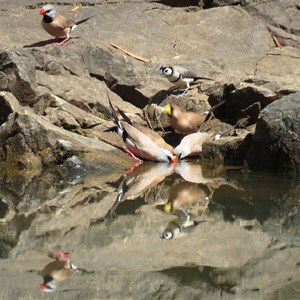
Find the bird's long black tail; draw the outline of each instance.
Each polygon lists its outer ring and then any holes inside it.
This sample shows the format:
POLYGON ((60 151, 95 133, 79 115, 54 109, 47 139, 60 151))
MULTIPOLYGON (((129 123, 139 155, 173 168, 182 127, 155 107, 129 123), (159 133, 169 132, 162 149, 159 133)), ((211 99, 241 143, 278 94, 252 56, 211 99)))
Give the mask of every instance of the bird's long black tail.
POLYGON ((118 117, 115 109, 111 101, 111 99, 109 95, 109 93, 107 90, 107 94, 109 102, 109 103, 111 110, 112 115, 118 127, 119 128, 123 130, 123 127, 118 117))
POLYGON ((220 102, 212 107, 205 112, 211 112, 217 108, 222 105, 227 101, 224 100, 220 102))
POLYGON ((235 128, 237 125, 236 123, 235 125, 234 125, 230 127, 225 129, 226 130, 221 131, 214 135, 213 140, 217 140, 221 138, 221 137, 225 135, 235 128))
POLYGON ((194 79, 195 81, 200 80, 207 80, 214 81, 214 79, 206 77, 195 77, 194 79))
POLYGON ((123 111, 119 108, 117 106, 118 111, 123 118, 124 120, 125 121, 131 125, 132 125, 132 121, 130 119, 124 112, 125 111, 123 111))
POLYGON ((83 23, 94 17, 95 16, 91 16, 91 17, 86 18, 76 22, 76 25, 78 25, 83 23))

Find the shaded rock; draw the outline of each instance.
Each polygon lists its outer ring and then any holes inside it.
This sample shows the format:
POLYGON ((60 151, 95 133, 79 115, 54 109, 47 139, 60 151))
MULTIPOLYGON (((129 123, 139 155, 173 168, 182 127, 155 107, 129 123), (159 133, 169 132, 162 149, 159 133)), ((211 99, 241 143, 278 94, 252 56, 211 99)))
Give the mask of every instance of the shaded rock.
POLYGON ((0 90, 8 91, 12 93, 23 105, 31 105, 36 95, 36 92, 34 88, 36 78, 35 73, 35 68, 36 64, 31 54, 24 50, 14 51, 7 50, 0 53, 0 59, 1 63, 0 68, 0 90))
POLYGON ((42 115, 53 124, 64 128, 68 130, 79 128, 91 128, 95 126, 99 125, 105 122, 102 118, 98 117, 91 113, 89 113, 77 107, 54 95, 45 94, 35 103, 34 107, 37 112, 42 115))
POLYGON ((101 156, 105 156, 105 152, 118 153, 116 149, 101 141, 81 136, 77 134, 66 131, 58 127, 53 125, 44 118, 37 115, 28 109, 16 105, 17 101, 7 93, 1 91, 1 96, 0 100, 13 112, 8 115, 6 120, 1 124, 0 130, 1 160, 13 164, 17 163, 26 167, 36 167, 40 165, 59 164, 69 157, 76 155, 87 158, 92 152, 95 159, 98 158, 101 162, 101 156), (15 111, 12 110, 14 105, 17 106, 15 111), (11 99, 12 105, 9 104, 11 99))
MULTIPOLYGON (((79 53, 73 50, 67 53, 58 50, 45 53, 36 50, 28 51, 11 51, 5 50, 2 54, 2 90, 10 91, 23 105, 36 106, 36 102, 43 98, 45 94, 51 93, 58 96, 73 105, 87 112, 98 116, 107 117, 110 115, 107 95, 107 88, 104 82, 91 77, 87 71, 87 67, 79 53)), ((128 110, 133 113, 141 113, 138 109, 129 104, 124 104, 119 97, 114 96, 114 101, 121 109, 128 110)))
POLYGON ((126 56, 117 55, 111 49, 110 51, 96 46, 90 46, 85 49, 82 55, 85 63, 90 74, 92 76, 105 81, 112 91, 114 91, 125 100, 132 103, 141 108, 147 104, 149 100, 141 93, 137 91, 139 87, 148 83, 145 83, 146 75, 145 68, 138 62, 130 59, 126 56), (125 64, 127 68, 124 68, 125 64))
POLYGON ((220 141, 207 142, 203 144, 202 152, 200 155, 200 159, 205 160, 218 161, 230 165, 243 165, 246 156, 248 152, 249 147, 251 143, 252 136, 248 130, 241 130, 237 137, 222 137, 220 141))
MULTIPOLYGON (((259 85, 251 83, 240 82, 235 84, 228 85, 225 93, 226 97, 226 103, 225 103, 222 117, 227 120, 229 120, 232 125, 238 124, 239 127, 244 127, 255 124, 257 122, 261 109, 265 107, 273 101, 279 98, 276 93, 272 91, 263 85, 259 85)), ((213 94, 209 97, 214 98, 216 97, 213 94)), ((218 116, 218 111, 215 111, 216 115, 218 116)))
POLYGON ((193 6, 204 5, 198 0, 161 0, 157 1, 165 5, 173 7, 186 7, 193 6))
POLYGON ((251 147, 247 154, 246 161, 250 169, 285 170, 299 172, 300 160, 300 125, 299 121, 300 107, 300 93, 295 93, 281 98, 281 99, 271 104, 263 110, 260 118, 258 121, 255 133, 252 140, 251 147))
POLYGON ((238 0, 202 0, 205 9, 215 7, 217 7, 229 5, 237 5, 242 3, 244 1, 238 0))

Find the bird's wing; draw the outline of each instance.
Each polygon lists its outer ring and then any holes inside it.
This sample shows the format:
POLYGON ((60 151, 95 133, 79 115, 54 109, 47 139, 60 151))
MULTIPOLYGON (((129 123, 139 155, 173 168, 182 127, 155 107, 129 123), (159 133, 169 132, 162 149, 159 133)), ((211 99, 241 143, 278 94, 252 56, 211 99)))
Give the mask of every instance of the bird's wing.
POLYGON ((72 20, 61 15, 57 15, 54 19, 53 21, 57 27, 63 28, 63 29, 71 27, 74 25, 75 25, 75 21, 72 20))
POLYGON ((133 123, 133 126, 146 135, 157 145, 162 148, 166 149, 172 153, 173 154, 175 154, 175 151, 173 147, 167 143, 165 141, 158 133, 154 131, 149 128, 137 123, 133 123))
POLYGON ((198 77, 193 71, 187 70, 185 70, 179 73, 183 74, 182 75, 183 80, 185 78, 198 78, 198 77))
POLYGON ((151 164, 150 163, 146 164, 143 164, 137 167, 138 171, 138 174, 131 174, 127 176, 130 178, 126 178, 126 183, 128 179, 132 179, 131 176, 134 176, 134 180, 130 180, 130 185, 123 199, 134 199, 142 194, 152 187, 157 185, 159 183, 164 180, 164 178, 168 176, 174 172, 174 171, 171 165, 167 163, 163 164, 159 164, 155 163, 151 164))
POLYGON ((122 122, 121 123, 128 135, 128 137, 132 142, 137 149, 144 151, 151 151, 151 145, 155 143, 150 139, 150 138, 140 131, 131 125, 125 122, 120 121, 122 122))

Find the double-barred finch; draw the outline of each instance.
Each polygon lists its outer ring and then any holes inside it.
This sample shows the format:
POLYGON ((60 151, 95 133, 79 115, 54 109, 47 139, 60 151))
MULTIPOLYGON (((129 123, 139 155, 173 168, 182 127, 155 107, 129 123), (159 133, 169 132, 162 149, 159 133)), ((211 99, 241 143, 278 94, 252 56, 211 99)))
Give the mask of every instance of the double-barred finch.
POLYGON ((191 88, 191 84, 194 84, 199 83, 200 80, 213 80, 213 79, 205 77, 201 77, 190 71, 185 68, 178 66, 161 66, 159 70, 160 75, 162 75, 166 77, 173 85, 179 88, 184 88, 184 92, 180 95, 182 96, 187 94, 189 89, 191 88))
POLYGON ((168 150, 162 147, 156 143, 156 141, 152 140, 151 137, 128 123, 124 121, 119 120, 115 109, 112 104, 109 94, 108 95, 109 102, 111 109, 112 115, 117 125, 118 129, 118 134, 122 139, 124 143, 124 149, 130 156, 139 161, 143 160, 164 162, 175 163, 177 158, 168 150))
POLYGON ((177 132, 185 134, 196 132, 201 124, 206 121, 206 120, 210 113, 218 107, 225 103, 225 100, 224 100, 207 110, 201 113, 189 112, 182 111, 177 105, 173 104, 167 104, 164 109, 169 118, 169 122, 172 128, 177 132))
POLYGON ((168 240, 179 237, 179 236, 182 232, 185 229, 191 227, 195 225, 195 221, 191 220, 189 215, 185 216, 179 216, 175 219, 171 220, 167 225, 165 229, 161 234, 160 232, 160 238, 161 240, 165 239, 168 240))
POLYGON ((61 15, 57 14, 55 9, 53 5, 49 4, 43 6, 38 14, 43 15, 42 24, 42 26, 46 32, 47 32, 51 35, 57 38, 65 38, 64 40, 59 43, 55 43, 58 45, 64 45, 70 38, 70 34, 78 25, 83 23, 93 17, 89 17, 82 20, 76 22, 61 15))
POLYGON ((40 284, 40 289, 45 292, 54 292, 57 288, 57 283, 61 282, 71 276, 75 273, 79 271, 76 265, 70 262, 66 252, 60 251, 62 252, 58 252, 49 254, 49 257, 57 259, 56 260, 46 265, 42 271, 43 283, 40 284))

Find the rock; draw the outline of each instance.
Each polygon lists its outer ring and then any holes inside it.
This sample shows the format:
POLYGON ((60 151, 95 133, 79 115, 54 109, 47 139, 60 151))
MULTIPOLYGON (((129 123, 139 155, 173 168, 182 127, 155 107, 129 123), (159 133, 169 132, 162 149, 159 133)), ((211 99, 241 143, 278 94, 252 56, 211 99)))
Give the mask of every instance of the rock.
POLYGON ((10 115, 6 113, 7 119, 2 122, 0 129, 0 142, 1 154, 0 159, 7 163, 23 165, 26 168, 35 168, 40 165, 60 164, 67 158, 76 155, 88 159, 91 154, 94 158, 98 158, 100 162, 106 156, 105 152, 126 157, 125 155, 104 142, 82 136, 67 131, 50 123, 44 118, 37 115, 28 109, 17 105, 17 101, 10 93, 0 92, 0 106, 4 106, 11 111, 10 115), (13 112, 14 105, 16 107, 13 112))
MULTIPOLYGON (((55 125, 87 137, 100 139, 116 146, 121 144, 104 130, 113 130, 110 121, 110 113, 107 97, 107 87, 115 93, 111 93, 114 104, 132 116, 142 117, 141 123, 150 123, 155 130, 168 129, 168 121, 166 115, 160 113, 164 105, 169 102, 177 103, 186 110, 201 112, 218 101, 226 99, 226 104, 214 112, 218 125, 210 119, 201 130, 207 130, 237 123, 239 128, 246 128, 255 124, 262 109, 283 96, 300 90, 297 70, 299 69, 299 50, 292 45, 277 48, 268 29, 276 23, 282 30, 291 29, 291 35, 297 31, 297 18, 295 18, 295 1, 275 3, 272 9, 271 4, 258 1, 255 5, 247 1, 220 0, 212 1, 175 1, 141 2, 133 7, 131 3, 102 3, 100 8, 98 3, 87 1, 75 15, 69 11, 68 3, 57 5, 57 10, 63 14, 79 19, 91 15, 91 8, 95 17, 79 27, 67 47, 58 47, 54 45, 44 45, 38 42, 49 35, 39 26, 31 26, 33 18, 39 19, 38 8, 24 0, 18 0, 19 5, 9 37, 6 32, 0 42, 2 49, 2 89, 14 93, 20 104, 32 107, 35 113, 42 116, 55 125), (171 85, 165 78, 157 76, 160 65, 169 63, 182 65, 200 76, 211 77, 215 81, 202 83, 183 99, 167 94, 171 85), (154 110, 152 105, 148 107, 149 101, 160 106, 154 110), (284 10, 279 18, 278 13, 281 3, 284 10), (141 108, 145 108, 146 117, 143 118, 141 108), (293 21, 290 25, 287 21, 293 16, 293 21), (32 29, 29 37, 26 28, 32 29), (176 40, 174 36, 174 27, 176 31, 176 40)), ((221 156, 216 149, 215 157, 233 157, 240 162, 244 159, 244 151, 232 155, 230 148, 239 149, 240 139, 235 146, 222 146, 221 156)), ((3 13, 1 21, 5 24, 10 24, 9 13, 3 13)), ((12 10, 10 3, 5 3, 3 7, 12 10)), ((174 135, 173 140, 175 147, 179 137, 174 135)), ((9 111, 4 110, 3 115, 4 121, 9 111)), ((212 147, 208 156, 214 157, 212 147)))
POLYGON ((300 168, 300 125, 299 121, 300 107, 300 93, 295 93, 281 98, 268 106, 262 111, 261 116, 257 123, 256 131, 253 137, 250 149, 246 157, 246 161, 249 168, 257 170, 257 169, 274 170, 283 170, 299 172, 300 168))
POLYGON ((105 122, 103 119, 85 111, 77 107, 54 95, 45 94, 35 103, 34 107, 37 112, 42 115, 54 125, 59 126, 68 130, 79 128, 91 128, 98 125, 102 124, 105 122))
POLYGON ((9 91, 24 105, 32 105, 34 99, 36 95, 34 88, 36 78, 35 75, 35 62, 31 54, 23 50, 19 51, 11 51, 7 50, 7 51, 0 53, 0 59, 1 63, 0 68, 1 73, 0 74, 0 90, 4 90, 9 91))
MULTIPOLYGON (((300 91, 299 68, 299 5, 297 0, 257 1, 246 0, 106 1, 82 0, 80 8, 75 12, 70 11, 74 1, 56 2, 57 12, 76 20, 95 15, 71 34, 72 38, 65 47, 40 43, 50 36, 40 27, 39 4, 28 0, 3 0, 0 12, 0 220, 1 255, 0 266, 0 299, 40 299, 36 274, 49 262, 47 252, 63 248, 70 251, 71 259, 83 269, 82 274, 60 284, 55 297, 61 299, 143 298, 148 299, 215 299, 219 297, 249 299, 298 298, 299 275, 299 239, 298 176, 291 182, 277 174, 264 180, 241 168, 243 164, 253 170, 288 170, 299 173, 299 95, 300 91), (172 175, 134 200, 121 203, 116 218, 107 216, 118 195, 117 186, 132 170, 123 171, 135 162, 119 149, 123 146, 110 115, 107 92, 114 104, 140 123, 149 123, 176 147, 182 137, 170 131, 163 107, 167 102, 176 103, 186 110, 201 112, 222 100, 227 100, 200 129, 204 131, 218 131, 237 123, 236 129, 229 136, 204 144, 202 154, 193 163, 206 165, 200 180, 214 182, 206 186, 212 202, 190 203, 193 215, 197 216, 196 225, 183 232, 179 239, 159 241, 159 234, 176 216, 162 212, 175 181, 184 177, 177 165, 172 175), (182 65, 199 75, 214 78, 193 88, 186 97, 178 98, 170 92, 171 83, 158 75, 159 66, 171 63, 182 65), (232 168, 223 164, 238 165, 232 168)), ((200 173, 194 171, 191 176, 194 180, 200 173)))
POLYGON ((250 0, 242 1, 245 8, 251 15, 255 16, 269 25, 269 29, 276 35, 283 45, 291 45, 297 47, 299 47, 300 40, 299 35, 300 29, 299 2, 296 0, 281 0, 274 2, 264 1, 262 0, 254 2, 250 0))
POLYGON ((268 52, 266 56, 262 60, 258 62, 256 72, 255 74, 257 78, 266 82, 266 86, 271 89, 278 94, 284 95, 285 94, 300 91, 299 77, 300 59, 299 61, 300 53, 300 49, 293 47, 288 46, 280 48, 275 48, 268 52))
POLYGON ((222 140, 217 141, 207 142, 203 144, 202 153, 199 155, 201 160, 206 161, 217 161, 220 163, 224 163, 228 165, 243 165, 248 150, 251 143, 252 135, 246 130, 242 130, 240 134, 236 137, 224 137, 220 139, 222 140))
POLYGON ((237 5, 242 3, 244 1, 232 0, 202 0, 205 6, 203 7, 207 9, 208 8, 224 6, 229 5, 237 5))

